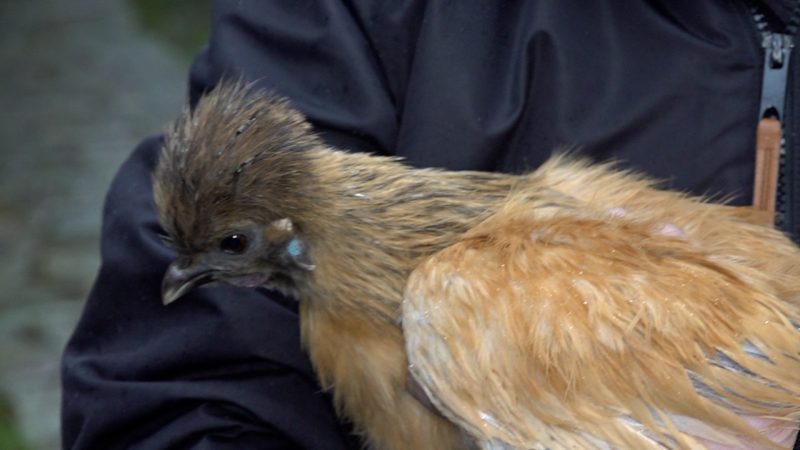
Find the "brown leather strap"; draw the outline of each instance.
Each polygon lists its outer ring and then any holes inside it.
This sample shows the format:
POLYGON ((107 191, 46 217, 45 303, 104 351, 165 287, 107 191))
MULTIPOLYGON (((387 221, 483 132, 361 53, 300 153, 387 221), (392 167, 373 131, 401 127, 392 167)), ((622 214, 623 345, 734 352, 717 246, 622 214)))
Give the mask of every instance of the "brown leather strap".
POLYGON ((773 117, 765 117, 758 123, 756 142, 756 161, 753 203, 754 209, 768 213, 769 217, 774 221, 776 204, 781 136, 781 124, 779 120, 773 117))

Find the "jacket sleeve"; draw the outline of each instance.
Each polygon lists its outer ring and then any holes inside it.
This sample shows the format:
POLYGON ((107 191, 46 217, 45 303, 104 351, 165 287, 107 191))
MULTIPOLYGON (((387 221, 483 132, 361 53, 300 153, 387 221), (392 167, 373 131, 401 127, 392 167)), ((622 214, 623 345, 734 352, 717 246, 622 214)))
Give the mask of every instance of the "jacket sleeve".
MULTIPOLYGON (((338 422, 328 396, 320 391, 308 359, 301 350, 296 303, 272 293, 226 287, 198 289, 181 302, 165 307, 160 303, 160 281, 173 254, 160 240, 150 181, 160 146, 158 137, 145 140, 121 167, 109 191, 105 205, 102 235, 102 264, 82 317, 63 355, 63 446, 72 449, 119 448, 286 448, 341 449, 358 447, 347 426, 338 422)), ((254 81, 290 97, 329 141, 352 148, 379 152, 392 145, 394 121, 393 105, 381 75, 356 21, 342 2, 293 1, 289 2, 217 1, 210 43, 196 58, 191 74, 190 97, 194 100, 225 76, 254 81)))

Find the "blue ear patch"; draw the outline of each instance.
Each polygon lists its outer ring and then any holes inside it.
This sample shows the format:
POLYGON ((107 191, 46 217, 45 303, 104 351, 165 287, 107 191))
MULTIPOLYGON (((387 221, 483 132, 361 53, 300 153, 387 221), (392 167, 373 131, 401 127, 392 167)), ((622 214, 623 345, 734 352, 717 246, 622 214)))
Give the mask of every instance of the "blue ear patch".
POLYGON ((299 257, 303 253, 303 249, 301 243, 297 238, 293 238, 288 244, 286 249, 289 255, 295 258, 299 257))

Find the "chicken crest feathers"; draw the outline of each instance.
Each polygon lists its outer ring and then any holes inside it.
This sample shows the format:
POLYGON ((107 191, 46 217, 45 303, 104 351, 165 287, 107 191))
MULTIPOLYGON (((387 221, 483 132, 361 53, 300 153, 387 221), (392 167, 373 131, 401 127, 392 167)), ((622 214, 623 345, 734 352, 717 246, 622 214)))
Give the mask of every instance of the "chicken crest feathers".
MULTIPOLYGON (((194 249, 204 246, 204 238, 210 238, 216 230, 209 219, 226 217, 230 211, 249 211, 253 221, 265 223, 277 217, 269 217, 269 202, 289 197, 311 201, 315 198, 313 186, 314 176, 307 151, 321 144, 304 117, 283 98, 255 88, 252 84, 222 82, 212 92, 202 97, 193 109, 187 105, 179 118, 168 127, 157 167, 153 176, 155 197, 164 227, 179 247, 194 249)), ((308 209, 304 202, 295 206, 285 204, 281 207, 298 210, 308 209)))

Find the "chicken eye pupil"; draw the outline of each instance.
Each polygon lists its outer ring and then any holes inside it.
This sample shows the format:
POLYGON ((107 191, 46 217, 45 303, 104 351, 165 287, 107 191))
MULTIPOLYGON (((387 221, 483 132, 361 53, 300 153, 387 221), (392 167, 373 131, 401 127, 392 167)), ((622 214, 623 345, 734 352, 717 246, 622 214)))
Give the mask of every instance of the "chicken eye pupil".
POLYGON ((220 243, 220 249, 225 252, 230 253, 237 254, 241 253, 246 249, 247 245, 247 239, 244 235, 240 234, 232 234, 222 239, 220 243))

